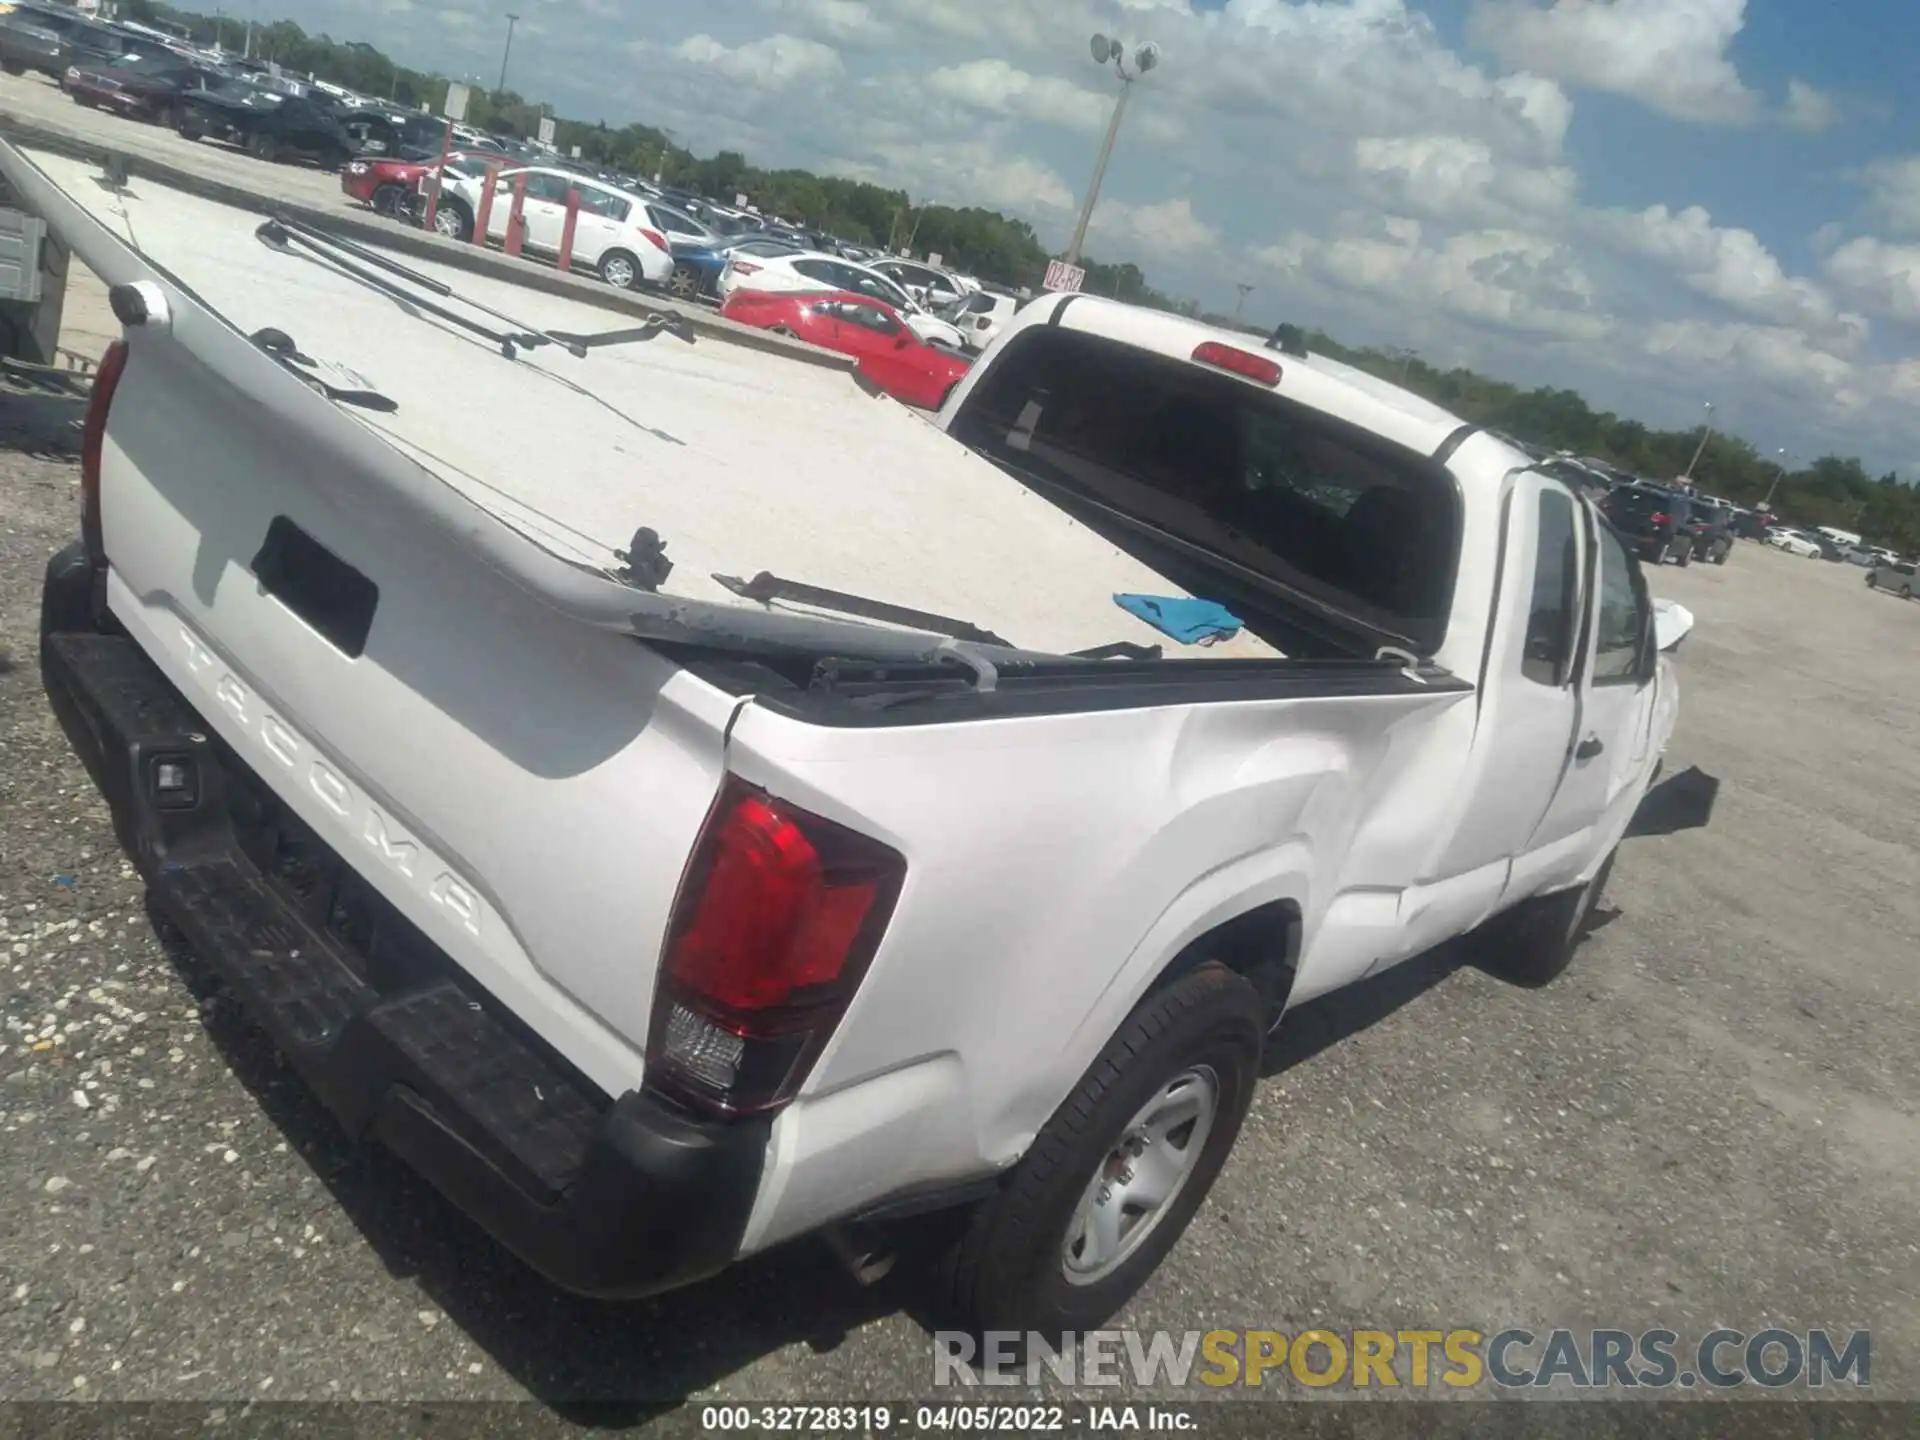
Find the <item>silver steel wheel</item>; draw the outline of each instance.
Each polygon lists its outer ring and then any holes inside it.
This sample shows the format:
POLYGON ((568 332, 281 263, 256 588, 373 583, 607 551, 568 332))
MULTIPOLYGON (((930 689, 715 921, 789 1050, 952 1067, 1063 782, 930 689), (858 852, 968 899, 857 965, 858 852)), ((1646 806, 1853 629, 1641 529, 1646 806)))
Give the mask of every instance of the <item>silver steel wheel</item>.
POLYGON ((691 299, 696 297, 700 288, 700 280, 698 275, 691 267, 684 265, 676 265, 669 278, 668 284, 672 295, 682 299, 691 299))
POLYGON ((456 240, 462 239, 463 226, 461 216, 457 210, 447 206, 436 207, 434 218, 434 230, 441 235, 456 240))
POLYGON ((602 278, 614 288, 629 289, 635 281, 635 271, 633 262, 623 255, 614 255, 608 257, 601 265, 602 278))
POLYGON ((1092 1285, 1108 1277, 1141 1246, 1175 1201, 1196 1168, 1218 1111, 1219 1081, 1211 1066, 1194 1066, 1172 1079, 1133 1117, 1087 1187, 1069 1223, 1062 1256, 1064 1275, 1071 1285, 1092 1285))

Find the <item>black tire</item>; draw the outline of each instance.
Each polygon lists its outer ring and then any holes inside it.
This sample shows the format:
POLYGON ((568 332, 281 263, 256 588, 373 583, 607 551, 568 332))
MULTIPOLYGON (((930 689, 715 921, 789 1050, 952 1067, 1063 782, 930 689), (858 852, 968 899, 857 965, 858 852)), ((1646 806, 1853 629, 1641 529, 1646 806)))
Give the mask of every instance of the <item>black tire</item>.
MULTIPOLYGON (((1267 1009, 1251 984, 1223 966, 1208 963, 1143 1000, 990 1199, 981 1204, 942 1264, 943 1287, 958 1319, 980 1331, 1035 1332, 1050 1337, 1099 1327, 1135 1293, 1178 1240, 1214 1182, 1234 1142, 1257 1081, 1267 1009), (1119 1164, 1115 1185, 1144 1150, 1123 1159, 1116 1154, 1130 1127, 1161 1094, 1190 1077, 1203 1086, 1211 1075, 1214 1110, 1203 1139, 1188 1127, 1189 1141, 1200 1149, 1146 1230, 1120 1242, 1119 1258, 1109 1272, 1078 1284, 1067 1276, 1071 1224, 1109 1165, 1119 1164)), ((1175 1155, 1183 1154, 1175 1139, 1162 1140, 1175 1155)))
POLYGON ((1712 563, 1723 566, 1729 558, 1731 546, 1727 545, 1714 550, 1712 557, 1712 563))
POLYGON ((666 283, 669 291, 678 299, 689 301, 696 299, 700 293, 702 286, 700 273, 691 266, 684 263, 676 263, 666 283))
POLYGON ((1529 899, 1488 923, 1480 932, 1477 963, 1489 973, 1518 986, 1535 989, 1550 983, 1566 970, 1586 930, 1591 914, 1606 886, 1614 861, 1614 853, 1609 854, 1587 885, 1529 899))
POLYGON ((1878 588, 1877 575, 1870 570, 1865 577, 1865 584, 1870 588, 1878 588))
POLYGON ((262 161, 271 163, 277 160, 279 149, 276 139, 272 136, 264 133, 256 132, 247 137, 245 148, 249 154, 262 161))
POLYGON ((627 290, 638 289, 645 282, 640 260, 629 251, 617 248, 606 251, 601 257, 596 267, 601 279, 612 287, 627 290))
POLYGON ((378 185, 369 198, 370 207, 375 213, 392 217, 398 216, 400 205, 407 193, 406 187, 391 182, 378 185))
POLYGON ((471 239, 474 227, 474 218, 463 202, 443 196, 436 209, 433 227, 437 233, 464 242, 471 239))
POLYGON ((1693 551, 1691 545, 1681 548, 1677 563, 1683 568, 1691 564, 1693 557, 1693 551))
POLYGON ((26 67, 24 63, 13 60, 0 61, 0 71, 12 76, 19 76, 26 73, 26 67))

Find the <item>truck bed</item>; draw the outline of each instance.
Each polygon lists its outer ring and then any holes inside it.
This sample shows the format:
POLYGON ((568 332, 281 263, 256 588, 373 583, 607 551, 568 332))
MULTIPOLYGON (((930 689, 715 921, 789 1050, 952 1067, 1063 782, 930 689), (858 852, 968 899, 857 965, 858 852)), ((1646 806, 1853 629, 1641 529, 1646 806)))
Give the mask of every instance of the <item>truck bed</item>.
MULTIPOLYGON (((287 333, 305 354, 355 370, 398 407, 387 415, 341 405, 338 412, 552 553, 595 569, 610 569, 638 527, 656 530, 674 567, 662 595, 757 609, 712 578, 767 573, 975 624, 1027 649, 1057 654, 1121 641, 1181 648, 1112 603, 1115 593, 1186 593, 950 440, 915 412, 863 390, 843 364, 812 364, 708 336, 691 345, 671 337, 595 350, 583 361, 549 346, 507 360, 487 342, 402 303, 302 252, 276 252, 255 236, 262 217, 136 176, 121 194, 104 184, 97 165, 45 152, 25 152, 73 201, 246 335, 270 327, 287 333)), ((632 327, 634 316, 408 256, 403 263, 533 327, 585 334, 632 327)), ((1277 658, 1279 653, 1246 631, 1228 643, 1185 653, 1217 659, 1277 658)))

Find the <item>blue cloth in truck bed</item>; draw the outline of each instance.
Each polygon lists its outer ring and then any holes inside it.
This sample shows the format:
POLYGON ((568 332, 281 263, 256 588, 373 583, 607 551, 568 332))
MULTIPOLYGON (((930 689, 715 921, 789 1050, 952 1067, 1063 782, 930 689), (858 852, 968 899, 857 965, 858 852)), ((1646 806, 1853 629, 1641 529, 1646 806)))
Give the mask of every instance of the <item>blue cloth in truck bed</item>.
POLYGON ((1223 606, 1211 601, 1180 597, 1157 597, 1135 594, 1115 594, 1113 600, 1123 609, 1178 642, 1185 644, 1208 644, 1232 638, 1242 627, 1242 621, 1223 606))

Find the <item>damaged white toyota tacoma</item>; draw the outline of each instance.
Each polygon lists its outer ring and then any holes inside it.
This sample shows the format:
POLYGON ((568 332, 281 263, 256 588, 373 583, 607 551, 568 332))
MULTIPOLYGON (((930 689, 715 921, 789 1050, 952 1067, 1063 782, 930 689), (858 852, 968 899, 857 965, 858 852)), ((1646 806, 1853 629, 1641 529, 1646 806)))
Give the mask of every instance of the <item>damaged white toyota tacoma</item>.
POLYGON ((523 1259, 572 1291, 633 1296, 684 1284, 806 1233, 854 1243, 930 1211, 963 1218, 941 1270, 960 1318, 989 1329, 1084 1330, 1114 1313, 1174 1245, 1220 1171, 1248 1109, 1265 1042, 1292 1007, 1470 931, 1487 966, 1538 984, 1564 967, 1674 725, 1673 645, 1692 617, 1651 601, 1635 557, 1582 497, 1498 438, 1278 334, 1269 342, 1091 298, 1045 296, 1018 314, 931 424, 833 369, 705 333, 697 343, 566 296, 226 207, 135 177, 129 204, 79 162, 3 149, 10 187, 110 283, 125 337, 102 365, 87 422, 79 538, 47 571, 42 648, 45 687, 155 898, 351 1134, 385 1143, 523 1259))

